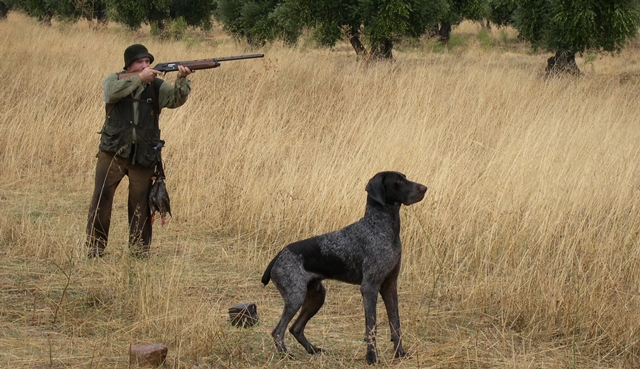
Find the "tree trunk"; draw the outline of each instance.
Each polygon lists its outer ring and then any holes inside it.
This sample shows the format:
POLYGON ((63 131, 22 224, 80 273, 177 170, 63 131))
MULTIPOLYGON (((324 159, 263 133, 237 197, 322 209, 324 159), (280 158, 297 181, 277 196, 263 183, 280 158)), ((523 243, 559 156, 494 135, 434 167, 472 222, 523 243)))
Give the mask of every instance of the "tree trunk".
POLYGON ((452 26, 449 22, 441 22, 437 31, 437 36, 440 41, 444 43, 448 43, 451 34, 452 26))
POLYGON ((575 52, 565 51, 557 51, 556 54, 548 59, 548 64, 545 70, 547 76, 552 76, 560 74, 568 74, 572 75, 579 76, 581 73, 576 63, 575 58, 575 52))
POLYGON ((3 20, 7 18, 7 15, 9 11, 9 7, 6 4, 2 2, 0 2, 0 20, 3 20))
POLYGON ((367 51, 363 44, 362 43, 359 37, 359 33, 356 30, 352 29, 351 30, 348 34, 348 37, 350 42, 358 57, 363 57, 367 55, 367 51))
POLYGON ((96 30, 100 29, 104 29, 108 24, 108 18, 106 13, 106 9, 99 7, 95 7, 89 8, 84 9, 84 16, 86 20, 90 23, 92 29, 96 30), (95 25, 93 24, 95 20, 95 25))
POLYGON ((383 39, 376 45, 372 45, 371 50, 371 57, 377 59, 393 59, 392 50, 393 42, 389 39, 383 39))

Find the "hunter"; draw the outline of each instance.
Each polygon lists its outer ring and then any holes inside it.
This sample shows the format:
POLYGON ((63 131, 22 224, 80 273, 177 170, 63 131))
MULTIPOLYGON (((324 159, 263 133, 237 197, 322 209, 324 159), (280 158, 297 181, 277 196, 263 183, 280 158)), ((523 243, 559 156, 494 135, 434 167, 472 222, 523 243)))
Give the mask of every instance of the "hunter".
POLYGON ((186 103, 191 88, 188 76, 194 72, 180 64, 177 78, 174 85, 157 77, 163 73, 150 67, 154 59, 145 46, 138 43, 125 48, 123 71, 107 75, 103 83, 106 118, 102 128, 96 167, 95 184, 90 206, 87 227, 88 258, 103 257, 107 244, 114 194, 123 177, 128 175, 129 183, 128 203, 129 245, 131 253, 138 258, 148 258, 152 238, 152 229, 150 209, 148 200, 156 165, 160 164, 160 149, 165 141, 160 140, 159 118, 162 108, 177 108, 186 103))

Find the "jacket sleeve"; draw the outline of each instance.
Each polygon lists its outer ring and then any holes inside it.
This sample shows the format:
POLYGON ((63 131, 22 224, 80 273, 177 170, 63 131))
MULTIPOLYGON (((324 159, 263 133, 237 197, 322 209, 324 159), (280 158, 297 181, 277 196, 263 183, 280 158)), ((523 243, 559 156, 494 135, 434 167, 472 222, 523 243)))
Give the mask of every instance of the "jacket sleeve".
POLYGON ((139 75, 134 75, 130 77, 122 79, 118 79, 118 74, 114 73, 107 76, 103 82, 104 98, 105 103, 109 104, 116 103, 121 99, 129 95, 143 84, 139 75))
POLYGON ((161 85, 159 95, 159 104, 160 108, 168 108, 173 109, 182 106, 186 102, 191 89, 190 80, 186 78, 177 78, 173 85, 167 82, 165 82, 161 85))

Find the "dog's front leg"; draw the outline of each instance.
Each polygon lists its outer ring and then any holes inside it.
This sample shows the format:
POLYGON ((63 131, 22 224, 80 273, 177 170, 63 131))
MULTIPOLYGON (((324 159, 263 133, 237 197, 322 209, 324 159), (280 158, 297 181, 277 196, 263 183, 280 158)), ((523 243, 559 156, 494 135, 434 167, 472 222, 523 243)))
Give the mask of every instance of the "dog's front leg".
POLYGON ((398 273, 396 271, 382 284, 380 292, 384 302, 388 318, 391 331, 391 339, 394 344, 395 357, 402 357, 406 356, 406 352, 402 348, 400 321, 398 307, 397 280, 398 273))
POLYGON ((365 332, 365 340, 367 343, 366 359, 368 364, 373 364, 377 362, 376 351, 376 310, 377 298, 379 287, 368 283, 364 282, 360 287, 364 302, 365 320, 366 331, 365 332))

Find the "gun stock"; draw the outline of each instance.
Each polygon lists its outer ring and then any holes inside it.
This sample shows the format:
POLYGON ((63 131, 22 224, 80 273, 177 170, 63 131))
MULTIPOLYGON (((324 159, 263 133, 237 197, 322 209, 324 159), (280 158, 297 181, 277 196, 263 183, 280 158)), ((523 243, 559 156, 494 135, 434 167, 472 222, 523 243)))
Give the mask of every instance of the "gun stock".
MULTIPOLYGON (((246 55, 234 56, 217 58, 196 60, 159 63, 152 68, 162 72, 169 72, 178 71, 178 66, 182 65, 192 70, 198 70, 215 68, 220 66, 220 62, 249 59, 260 58, 264 57, 264 54, 250 54, 246 55)), ((119 79, 123 79, 140 73, 138 72, 134 72, 132 73, 119 74, 119 79)))

